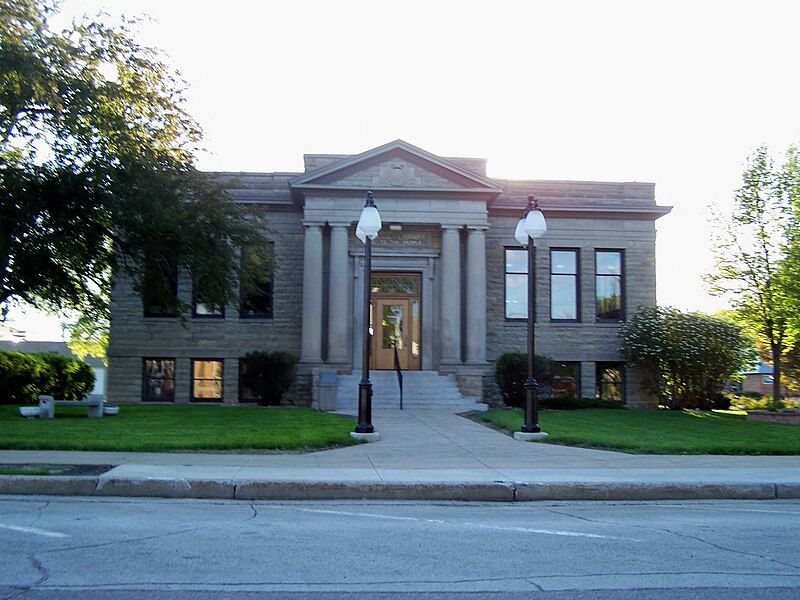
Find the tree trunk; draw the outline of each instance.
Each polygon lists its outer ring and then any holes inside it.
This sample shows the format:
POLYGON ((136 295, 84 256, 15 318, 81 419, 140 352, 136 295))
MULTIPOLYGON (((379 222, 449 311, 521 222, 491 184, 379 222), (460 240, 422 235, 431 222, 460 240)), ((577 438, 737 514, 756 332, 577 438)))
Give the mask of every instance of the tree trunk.
POLYGON ((773 381, 772 404, 773 408, 778 408, 782 407, 781 398, 781 356, 780 347, 777 345, 772 345, 773 375, 773 381))

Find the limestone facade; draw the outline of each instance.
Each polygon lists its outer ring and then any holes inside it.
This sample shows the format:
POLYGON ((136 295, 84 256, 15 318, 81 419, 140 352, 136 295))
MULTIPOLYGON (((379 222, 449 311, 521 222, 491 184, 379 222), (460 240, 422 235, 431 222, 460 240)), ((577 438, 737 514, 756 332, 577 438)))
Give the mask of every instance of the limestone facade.
MULTIPOLYGON (((530 193, 536 196, 548 222, 548 233, 536 242, 536 352, 578 367, 581 396, 595 396, 597 363, 620 363, 618 323, 597 322, 595 301, 595 252, 610 249, 623 251, 623 319, 633 314, 638 306, 655 304, 655 220, 670 209, 655 204, 653 184, 556 181, 510 181, 487 178, 484 159, 439 157, 398 140, 358 155, 306 155, 304 173, 219 173, 219 177, 236 179, 230 193, 234 200, 267 211, 276 264, 273 282, 272 315, 267 318, 241 318, 238 306, 226 306, 224 318, 144 317, 142 304, 123 277, 113 286, 108 393, 116 402, 142 401, 144 360, 153 358, 174 360, 174 402, 187 403, 192 399, 192 359, 222 360, 222 403, 239 403, 239 359, 252 350, 285 350, 301 357, 300 377, 289 401, 307 405, 313 398, 317 375, 324 370, 345 373, 361 367, 364 247, 353 234, 367 191, 372 189, 384 226, 373 246, 373 273, 411 275, 420 283, 414 306, 418 330, 414 344, 420 369, 455 373, 463 394, 493 401, 492 363, 502 352, 526 349, 526 321, 506 318, 506 249, 519 249, 513 233, 530 193), (550 317, 550 249, 576 249, 578 318, 573 322, 554 322, 550 317)), ((624 369, 625 402, 633 406, 647 406, 651 401, 641 390, 635 369, 624 369)), ((182 272, 177 294, 191 304, 191 278, 182 272)))

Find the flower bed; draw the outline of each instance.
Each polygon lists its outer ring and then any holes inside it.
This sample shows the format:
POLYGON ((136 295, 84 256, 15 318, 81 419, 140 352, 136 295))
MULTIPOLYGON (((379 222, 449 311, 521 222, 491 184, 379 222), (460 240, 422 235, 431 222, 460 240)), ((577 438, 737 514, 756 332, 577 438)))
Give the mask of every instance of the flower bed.
POLYGON ((757 421, 776 423, 791 424, 800 425, 800 410, 794 409, 783 409, 778 411, 758 410, 747 411, 747 419, 757 421))

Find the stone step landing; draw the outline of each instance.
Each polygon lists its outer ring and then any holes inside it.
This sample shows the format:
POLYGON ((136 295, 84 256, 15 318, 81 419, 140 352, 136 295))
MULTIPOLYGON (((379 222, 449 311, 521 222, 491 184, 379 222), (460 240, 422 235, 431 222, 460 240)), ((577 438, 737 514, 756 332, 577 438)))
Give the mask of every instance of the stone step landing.
MULTIPOLYGON (((403 376, 403 406, 408 409, 447 410, 455 412, 465 412, 471 410, 485 410, 486 405, 463 396, 459 391, 455 377, 451 375, 442 375, 435 371, 404 371, 403 376)), ((392 371, 372 371, 369 376, 373 386, 373 409, 399 409, 400 395, 396 373, 392 371)), ((338 376, 337 401, 336 405, 338 412, 357 413, 358 387, 361 377, 360 373, 338 376)))

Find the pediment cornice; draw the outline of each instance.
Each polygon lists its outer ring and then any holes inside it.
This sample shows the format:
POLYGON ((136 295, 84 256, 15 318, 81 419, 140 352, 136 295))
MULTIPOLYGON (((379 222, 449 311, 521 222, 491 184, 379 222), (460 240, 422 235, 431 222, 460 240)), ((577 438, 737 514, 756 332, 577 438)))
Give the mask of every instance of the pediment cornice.
POLYGON ((447 192, 497 194, 503 191, 495 182, 401 140, 398 140, 360 154, 347 157, 293 179, 290 184, 295 190, 332 189, 362 189, 366 187, 375 190, 447 192))

